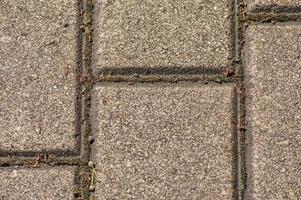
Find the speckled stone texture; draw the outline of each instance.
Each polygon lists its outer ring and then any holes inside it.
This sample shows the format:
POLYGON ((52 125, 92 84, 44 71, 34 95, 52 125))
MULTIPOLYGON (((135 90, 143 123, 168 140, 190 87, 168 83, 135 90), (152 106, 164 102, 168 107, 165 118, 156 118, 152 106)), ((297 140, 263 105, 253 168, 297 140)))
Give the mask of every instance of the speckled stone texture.
POLYGON ((76 26, 78 9, 76 0, 43 0, 39 1, 33 0, 0 0, 0 7, 0 109, 0 151, 9 151, 72 150, 76 147, 75 114, 76 92, 77 44, 77 30, 76 26))
POLYGON ((95 140, 92 159, 97 163, 97 185, 95 195, 97 199, 223 199, 232 199, 234 192, 233 162, 234 156, 233 152, 234 142, 234 104, 235 88, 231 85, 166 84, 136 84, 132 86, 115 83, 109 84, 96 85, 93 91, 92 115, 95 140))
POLYGON ((109 70, 117 71, 125 68, 130 69, 137 68, 141 71, 146 69, 165 70, 170 68, 175 69, 194 68, 217 71, 229 66, 231 54, 231 5, 228 0, 147 0, 143 1, 137 0, 129 0, 125 1, 117 0, 96 0, 94 11, 94 51, 93 60, 94 72, 97 74, 104 71, 109 70))
POLYGON ((248 10, 257 12, 258 11, 268 11, 283 12, 287 12, 291 11, 298 10, 300 11, 301 5, 301 1, 299 0, 246 0, 248 6, 248 10))
POLYGON ((301 120, 301 81, 300 77, 301 73, 300 47, 301 43, 301 26, 291 23, 286 24, 267 25, 252 25, 247 29, 246 42, 246 65, 245 69, 246 97, 247 120, 248 124, 247 131, 247 135, 250 136, 249 141, 248 175, 249 179, 247 195, 247 199, 261 199, 296 200, 301 198, 301 169, 300 165, 301 161, 301 136, 300 132, 301 120))
POLYGON ((17 168, 0 168, 0 177, 1 181, 0 188, 0 199, 7 200, 43 200, 73 200, 74 196, 73 191, 75 187, 74 181, 75 171, 75 167, 58 167, 50 168, 46 167, 42 168, 17 168))

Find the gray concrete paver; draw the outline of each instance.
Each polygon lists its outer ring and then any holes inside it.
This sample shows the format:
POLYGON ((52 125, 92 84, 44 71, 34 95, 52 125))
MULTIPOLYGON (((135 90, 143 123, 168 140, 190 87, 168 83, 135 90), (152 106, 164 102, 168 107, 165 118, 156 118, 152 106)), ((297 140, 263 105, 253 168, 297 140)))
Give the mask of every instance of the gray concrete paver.
POLYGON ((7 200, 22 200, 20 199, 33 200, 73 200, 74 198, 73 191, 75 187, 74 181, 75 179, 75 167, 55 167, 51 168, 49 167, 35 168, 7 167, 5 168, 0 168, 0 178, 1 182, 0 187, 0 199, 7 200))
POLYGON ((204 85, 190 84, 186 85, 176 84, 159 85, 145 84, 136 84, 132 86, 120 84, 103 84, 95 86, 92 98, 93 102, 92 107, 93 130, 95 141, 92 158, 97 166, 97 188, 95 194, 97 199, 232 199, 235 192, 234 187, 233 167, 234 157, 234 112, 235 90, 233 85, 204 85))
POLYGON ((287 24, 279 24, 251 25, 247 30, 246 58, 245 75, 246 90, 247 132, 249 137, 248 166, 249 179, 247 197, 250 199, 261 199, 296 200, 301 198, 301 170, 300 166, 301 160, 301 136, 300 132, 301 118, 301 106, 300 102, 301 96, 301 83, 300 79, 301 69, 300 50, 301 40, 300 36, 301 26, 296 24, 289 23, 287 24))
POLYGON ((94 72, 109 70, 116 70, 121 69, 120 73, 124 73, 125 68, 129 69, 134 68, 139 70, 148 69, 153 69, 158 70, 171 68, 175 70, 189 68, 220 70, 224 67, 229 67, 231 63, 230 59, 232 55, 231 50, 232 41, 231 36, 231 4, 226 0, 170 0, 164 1, 156 0, 138 1, 140 0, 114 1, 107 1, 95 0, 94 19, 94 32, 93 49, 94 47, 93 62, 94 72))
POLYGON ((76 133, 76 114, 75 107, 77 98, 76 89, 76 68, 78 67, 77 54, 77 17, 78 13, 77 0, 54 0, 50 1, 20 0, 1 0, 0 5, 0 100, 0 151, 8 152, 13 151, 23 152, 24 151, 38 151, 45 150, 58 151, 62 150, 67 151, 74 151, 77 142, 76 133))

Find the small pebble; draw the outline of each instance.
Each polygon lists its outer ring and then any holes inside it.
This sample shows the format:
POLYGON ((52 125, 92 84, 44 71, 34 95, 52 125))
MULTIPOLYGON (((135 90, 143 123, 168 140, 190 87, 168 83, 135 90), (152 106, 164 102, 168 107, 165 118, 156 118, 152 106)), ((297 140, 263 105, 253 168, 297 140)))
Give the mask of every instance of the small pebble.
POLYGON ((95 192, 95 186, 94 185, 90 185, 89 188, 89 190, 93 192, 94 190, 95 192))
POLYGON ((95 165, 93 161, 89 161, 88 164, 88 166, 92 168, 96 166, 95 165))
POLYGON ((93 144, 95 140, 92 136, 88 136, 90 137, 88 139, 90 144, 93 144))

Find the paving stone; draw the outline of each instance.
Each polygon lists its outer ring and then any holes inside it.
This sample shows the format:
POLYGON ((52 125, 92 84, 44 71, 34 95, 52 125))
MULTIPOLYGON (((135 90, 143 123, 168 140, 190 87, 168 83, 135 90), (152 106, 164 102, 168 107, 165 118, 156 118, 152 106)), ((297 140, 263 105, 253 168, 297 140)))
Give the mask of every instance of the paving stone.
POLYGON ((287 24, 267 25, 252 25, 247 30, 247 34, 245 78, 247 90, 246 94, 247 98, 246 102, 248 130, 246 135, 250 135, 249 142, 249 150, 248 167, 249 179, 247 195, 248 199, 259 199, 296 200, 301 198, 301 170, 300 166, 301 160, 301 136, 300 132, 301 120, 301 106, 300 102, 301 96, 301 83, 300 78, 301 72, 300 51, 301 39, 300 35, 301 31, 301 26, 291 23, 287 24))
POLYGON ((215 71, 229 66, 231 54, 231 22, 230 18, 231 8, 230 1, 224 0, 149 0, 143 1, 135 0, 119 1, 121 0, 111 1, 96 0, 94 11, 94 53, 93 60, 94 72, 106 71, 107 70, 120 71, 125 74, 124 68, 130 69, 134 68, 142 71, 148 69, 156 70, 181 69, 195 68, 215 71))
POLYGON ((43 199, 56 200, 67 199, 69 200, 74 199, 73 191, 75 187, 74 181, 75 179, 75 171, 74 167, 60 167, 50 168, 46 167, 42 168, 8 168, 0 168, 0 177, 1 181, 0 188, 0 199, 11 200, 18 200, 22 199, 31 200, 43 199))
POLYGON ((300 8, 301 4, 301 1, 299 0, 247 0, 248 8, 251 11, 267 11, 286 12, 292 10, 300 10, 298 7, 300 8))
POLYGON ((0 139, 0 151, 28 151, 51 150, 72 150, 76 147, 75 130, 76 74, 77 62, 77 4, 76 0, 54 0, 50 1, 22 0, 1 0, 0 5, 0 83, 1 87, 0 92, 0 139))
POLYGON ((92 116, 93 132, 95 136, 95 142, 93 146, 93 159, 97 164, 97 177, 98 183, 95 194, 96 199, 233 199, 234 191, 233 163, 234 159, 233 149, 234 145, 234 102, 235 90, 233 85, 165 84, 136 84, 132 86, 115 83, 98 85, 93 90, 92 116))

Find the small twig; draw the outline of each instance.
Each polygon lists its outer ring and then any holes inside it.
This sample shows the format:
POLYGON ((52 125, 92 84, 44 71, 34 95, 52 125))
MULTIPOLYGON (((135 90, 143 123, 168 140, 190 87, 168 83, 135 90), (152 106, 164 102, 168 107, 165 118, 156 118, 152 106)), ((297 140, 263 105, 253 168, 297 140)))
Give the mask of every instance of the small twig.
POLYGON ((52 41, 48 43, 42 46, 45 46, 43 47, 47 46, 52 45, 56 43, 55 41, 52 41))
POLYGON ((95 189, 95 184, 96 180, 95 182, 96 177, 96 173, 95 164, 91 161, 90 160, 88 164, 92 171, 91 180, 91 182, 89 188, 90 191, 94 191, 95 189))

